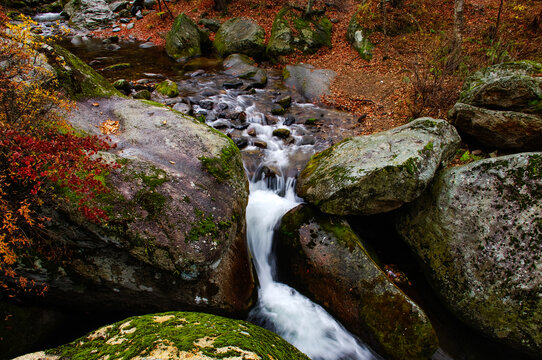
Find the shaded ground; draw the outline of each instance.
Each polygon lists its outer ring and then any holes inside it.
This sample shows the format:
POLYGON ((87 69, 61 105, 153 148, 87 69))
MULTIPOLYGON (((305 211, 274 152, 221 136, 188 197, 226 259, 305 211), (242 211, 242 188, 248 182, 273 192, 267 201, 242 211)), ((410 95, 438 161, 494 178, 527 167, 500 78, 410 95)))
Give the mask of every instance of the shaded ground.
MULTIPOLYGON (((465 7, 464 51, 459 70, 450 74, 443 72, 453 21, 453 2, 441 0, 404 0, 402 6, 395 10, 388 7, 387 11, 405 13, 414 20, 416 31, 392 37, 376 32, 369 37, 376 45, 373 58, 370 62, 364 61, 346 41, 346 30, 352 15, 359 9, 360 2, 353 0, 315 0, 315 9, 326 9, 326 14, 335 23, 332 38, 333 49, 324 48, 311 55, 295 54, 284 58, 283 63, 305 62, 321 68, 327 68, 336 71, 338 75, 332 87, 332 95, 325 100, 328 104, 352 112, 355 116, 353 122, 343 125, 353 135, 384 130, 403 124, 414 116, 429 115, 436 117, 446 117, 447 111, 457 98, 462 81, 468 73, 487 64, 516 59, 542 60, 541 42, 542 30, 529 28, 535 16, 542 12, 542 2, 534 0, 504 2, 499 29, 494 41, 487 37, 495 26, 500 0, 475 0, 466 2, 465 7), (421 87, 427 93, 414 92, 421 87)), ((245 16, 253 18, 264 27, 269 38, 274 16, 285 3, 305 6, 305 0, 267 2, 262 0, 231 0, 226 15, 213 10, 214 0, 182 0, 168 4, 174 16, 184 12, 196 21, 203 17, 217 18, 223 21, 234 16, 245 16)), ((125 36, 131 35, 141 40, 150 40, 159 45, 164 45, 166 32, 171 28, 172 19, 167 13, 161 14, 151 11, 130 30, 123 29, 118 35, 125 36)), ((113 35, 110 30, 98 32, 100 36, 113 35)))

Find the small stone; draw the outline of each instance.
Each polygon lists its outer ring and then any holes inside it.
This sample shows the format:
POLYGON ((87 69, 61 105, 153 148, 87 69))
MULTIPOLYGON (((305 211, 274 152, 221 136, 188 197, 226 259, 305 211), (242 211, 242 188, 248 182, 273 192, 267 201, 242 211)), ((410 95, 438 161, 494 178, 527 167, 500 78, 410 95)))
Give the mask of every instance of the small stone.
POLYGON ((141 99, 150 100, 151 96, 150 92, 147 90, 141 90, 137 92, 136 92, 133 97, 135 99, 141 99))
POLYGON ((477 150, 474 150, 470 153, 473 155, 478 156, 483 154, 483 151, 479 149, 475 149, 477 150))
POLYGON ((288 115, 285 120, 284 123, 285 126, 290 126, 296 122, 296 120, 294 116, 290 115, 288 115))
POLYGON ((228 81, 230 82, 225 82, 223 83, 223 87, 226 89, 236 89, 242 86, 243 84, 243 82, 241 81, 228 81))
POLYGON ((212 110, 214 105, 213 101, 209 100, 201 100, 198 105, 202 108, 208 110, 212 110))
POLYGON ((113 28, 112 32, 120 32, 121 31, 120 27, 117 27, 113 28))
POLYGON ((175 97, 179 95, 178 85, 174 82, 170 80, 165 80, 156 87, 156 91, 163 95, 165 95, 169 97, 175 97))
POLYGON ((262 149, 267 149, 267 143, 265 141, 257 140, 258 141, 254 141, 253 144, 255 146, 262 149))
POLYGON ((314 145, 316 141, 315 137, 310 135, 303 135, 299 144, 300 145, 314 145))
POLYGON ((127 25, 127 29, 130 30, 134 28, 134 23, 131 23, 127 25))
POLYGON ((273 115, 281 115, 285 113, 285 110, 282 106, 278 104, 274 104, 272 107, 271 112, 273 115))
POLYGON ((189 115, 192 111, 192 109, 189 104, 183 103, 177 103, 173 106, 173 110, 189 115))
POLYGON ((275 103, 280 105, 284 108, 287 108, 291 106, 292 99, 291 96, 284 96, 280 98, 279 98, 274 101, 275 103))
POLYGON ((123 91, 124 93, 128 93, 131 91, 132 87, 132 85, 128 80, 124 79, 119 79, 113 83, 113 86, 117 89, 123 91))
POLYGON ((127 18, 122 18, 118 21, 120 21, 120 23, 126 24, 130 23, 131 20, 127 18))
POLYGON ((256 130, 255 128, 251 128, 247 130, 247 134, 250 136, 255 137, 256 135, 256 130))
POLYGON ((272 135, 280 138, 285 139, 289 137, 290 135, 290 130, 285 128, 280 128, 273 130, 273 131, 272 135))
POLYGON ((248 140, 245 138, 235 138, 237 139, 232 139, 237 147, 240 149, 242 149, 248 146, 248 140))

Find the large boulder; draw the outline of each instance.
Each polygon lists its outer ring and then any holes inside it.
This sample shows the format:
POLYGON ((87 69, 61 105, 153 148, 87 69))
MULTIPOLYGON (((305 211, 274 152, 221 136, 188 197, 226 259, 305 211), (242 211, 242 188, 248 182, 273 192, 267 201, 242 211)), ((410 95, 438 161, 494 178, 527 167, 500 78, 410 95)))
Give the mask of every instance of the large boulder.
POLYGON ((223 62, 224 72, 229 75, 235 76, 239 78, 253 81, 252 86, 255 87, 265 87, 267 80, 267 75, 266 71, 256 66, 254 60, 245 55, 241 54, 233 54, 226 58, 223 62))
POLYGON ((449 113, 450 120, 459 129, 485 145, 501 149, 522 150, 542 150, 542 79, 540 75, 542 71, 542 64, 523 61, 496 65, 478 71, 466 80, 459 101, 449 113))
POLYGON ((541 247, 542 240, 542 153, 524 153, 483 160, 463 166, 447 169, 438 176, 430 189, 420 198, 400 211, 396 224, 398 231, 423 262, 432 285, 444 300, 445 304, 463 321, 487 335, 539 356, 542 352, 542 279, 539 272, 542 267, 541 247))
POLYGON ((89 30, 95 30, 102 27, 111 25, 116 16, 110 8, 106 0, 72 0, 66 4, 63 11, 69 16, 70 22, 74 27, 89 30))
POLYGON ((75 100, 87 98, 109 97, 113 96, 122 97, 123 95, 109 82, 79 58, 59 45, 45 46, 44 52, 53 71, 54 76, 58 82, 60 87, 66 92, 67 96, 75 100))
POLYGON ((332 24, 328 18, 322 15, 312 15, 306 18, 301 11, 290 7, 285 7, 278 12, 273 23, 271 36, 265 52, 272 60, 279 56, 288 54, 297 49, 307 53, 313 53, 323 46, 332 47, 331 39, 332 24))
POLYGON ((52 246, 65 249, 65 257, 54 263, 38 258, 32 263, 21 264, 17 271, 40 284, 48 284, 49 289, 42 300, 82 308, 96 307, 129 311, 160 310, 175 308, 210 310, 223 313, 238 313, 249 309, 254 284, 245 238, 245 212, 248 196, 248 184, 238 149, 230 139, 193 118, 182 115, 158 104, 126 99, 112 98, 79 102, 77 110, 70 113, 70 121, 76 129, 94 135, 104 120, 119 121, 119 133, 110 135, 117 147, 113 152, 102 156, 123 165, 103 179, 111 192, 96 199, 96 205, 108 214, 109 221, 99 224, 90 223, 68 204, 45 207, 45 215, 51 219, 46 230, 52 246))
POLYGON ((169 56, 178 61, 185 60, 194 56, 202 55, 204 49, 209 45, 210 41, 206 33, 200 30, 198 26, 186 15, 183 13, 177 16, 170 31, 166 34, 166 51, 169 56))
POLYGON ((438 347, 438 340, 429 320, 422 310, 391 282, 371 258, 363 244, 344 219, 339 217, 326 215, 306 205, 299 205, 284 216, 277 234, 277 257, 280 278, 323 305, 350 330, 367 341, 379 352, 386 355, 388 359, 429 359, 438 347))
POLYGON ((327 69, 317 69, 313 66, 309 64, 298 64, 296 65, 287 65, 283 71, 284 82, 286 86, 296 90, 308 101, 315 102, 319 102, 324 95, 329 95, 331 83, 336 76, 334 71, 327 69))
POLYGON ((297 187, 298 194, 309 202, 316 205, 325 213, 343 215, 351 214, 366 215, 386 212, 396 209, 420 196, 441 164, 451 159, 455 154, 460 144, 460 139, 454 127, 445 121, 428 118, 420 118, 400 127, 384 132, 371 135, 349 138, 312 157, 306 167, 299 176, 297 187))
POLYGON ((242 18, 233 18, 222 24, 214 39, 213 44, 219 55, 223 57, 235 53, 244 54, 251 57, 258 57, 262 55, 265 48, 264 44, 265 36, 265 30, 253 20, 248 18, 240 17, 242 18))
POLYGON ((204 313, 170 312, 132 317, 101 328, 68 344, 52 349, 19 357, 16 360, 41 359, 45 360, 70 359, 100 359, 109 358, 112 354, 115 358, 136 359, 194 359, 209 360, 227 357, 231 359, 277 359, 308 360, 308 357, 274 333, 242 320, 234 320, 204 313))
POLYGON ((452 122, 456 126, 463 132, 472 136, 478 141, 485 145, 501 149, 522 150, 542 150, 542 117, 533 114, 511 111, 493 110, 457 102, 449 113, 452 122))

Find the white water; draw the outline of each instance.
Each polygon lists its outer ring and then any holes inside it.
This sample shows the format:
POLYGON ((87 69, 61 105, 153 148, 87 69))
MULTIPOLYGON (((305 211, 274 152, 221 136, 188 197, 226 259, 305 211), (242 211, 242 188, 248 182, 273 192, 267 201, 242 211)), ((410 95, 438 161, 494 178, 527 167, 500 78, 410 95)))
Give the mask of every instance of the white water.
POLYGON ((286 181, 282 180, 277 182, 276 190, 268 188, 266 179, 251 183, 249 200, 247 208, 247 232, 249 247, 253 256, 260 285, 258 302, 249 315, 250 320, 275 332, 309 356, 312 360, 359 360, 375 359, 371 352, 362 345, 321 307, 313 303, 307 298, 288 286, 275 281, 275 263, 272 251, 272 242, 274 230, 279 221, 286 212, 299 204, 301 199, 297 198, 294 192, 294 182, 291 178, 286 181))

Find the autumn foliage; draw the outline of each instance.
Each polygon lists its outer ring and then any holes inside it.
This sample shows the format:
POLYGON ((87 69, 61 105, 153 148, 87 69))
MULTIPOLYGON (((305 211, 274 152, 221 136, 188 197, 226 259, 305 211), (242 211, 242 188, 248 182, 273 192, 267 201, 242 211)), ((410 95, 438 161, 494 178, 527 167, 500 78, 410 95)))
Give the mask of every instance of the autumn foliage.
POLYGON ((105 140, 76 133, 63 119, 73 105, 59 94, 53 74, 40 52, 46 41, 42 38, 34 35, 30 30, 31 21, 27 19, 16 25, 9 23, 0 8, 0 226, 0 276, 11 277, 14 281, 0 281, 0 286, 9 290, 16 290, 11 284, 20 290, 33 289, 33 283, 18 275, 16 269, 17 260, 30 253, 39 253, 43 256, 54 257, 54 248, 46 243, 45 225, 48 219, 40 215, 40 207, 51 200, 58 202, 71 201, 85 217, 94 222, 107 221, 107 214, 92 203, 97 194, 108 192, 102 180, 113 165, 108 164, 95 154, 111 147, 105 140))

